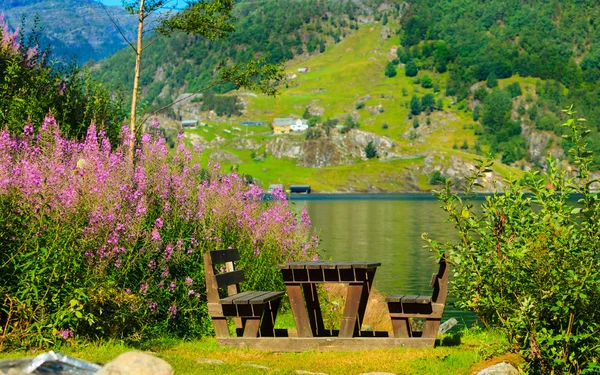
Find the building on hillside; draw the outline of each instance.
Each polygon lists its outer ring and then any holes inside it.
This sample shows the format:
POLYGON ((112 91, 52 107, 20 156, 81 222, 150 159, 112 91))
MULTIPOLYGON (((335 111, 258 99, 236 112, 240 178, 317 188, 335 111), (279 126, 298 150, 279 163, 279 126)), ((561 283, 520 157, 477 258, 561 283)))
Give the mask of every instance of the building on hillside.
POLYGON ((198 123, 198 120, 182 120, 181 123, 184 128, 188 127, 197 127, 198 123))
POLYGON ((308 121, 304 119, 295 119, 290 125, 290 130, 293 131, 305 131, 307 128, 308 130, 308 121))
POLYGON ((266 122, 262 121, 245 121, 241 122, 241 125, 248 126, 259 126, 266 125, 266 122))
POLYGON ((305 194, 310 194, 311 192, 311 190, 310 185, 290 185, 290 193, 305 194))
POLYGON ((307 67, 301 67, 303 68, 299 68, 296 70, 300 73, 307 73, 311 70, 307 67))
POLYGON ((273 133, 276 134, 284 134, 289 133, 291 129, 291 125, 295 120, 291 118, 275 118, 272 123, 273 129, 273 133))

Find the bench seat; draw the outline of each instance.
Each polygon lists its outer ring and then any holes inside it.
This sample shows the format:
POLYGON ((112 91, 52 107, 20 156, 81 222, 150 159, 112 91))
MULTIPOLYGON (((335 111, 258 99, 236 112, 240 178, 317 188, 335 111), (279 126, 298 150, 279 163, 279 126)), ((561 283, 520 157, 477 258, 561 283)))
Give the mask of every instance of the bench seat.
POLYGON ((445 253, 439 260, 440 266, 438 272, 433 275, 430 285, 433 289, 432 295, 412 295, 396 294, 388 296, 386 299, 394 333, 394 337, 398 338, 417 337, 427 338, 435 340, 444 310, 447 295, 448 279, 448 270, 445 253), (424 318, 425 322, 422 332, 412 331, 409 319, 424 318))
POLYGON ((279 334, 274 327, 276 317, 284 292, 278 291, 249 291, 239 292, 239 284, 245 280, 243 271, 235 269, 235 261, 241 260, 237 249, 227 249, 205 252, 204 257, 207 292, 207 305, 209 314, 213 322, 217 338, 231 338, 226 318, 232 318, 235 322, 237 335, 248 338, 265 337, 273 337, 279 334), (227 289, 227 297, 220 297, 226 293, 218 290, 227 289), (220 267, 214 267, 218 264, 225 264, 224 270, 220 267))

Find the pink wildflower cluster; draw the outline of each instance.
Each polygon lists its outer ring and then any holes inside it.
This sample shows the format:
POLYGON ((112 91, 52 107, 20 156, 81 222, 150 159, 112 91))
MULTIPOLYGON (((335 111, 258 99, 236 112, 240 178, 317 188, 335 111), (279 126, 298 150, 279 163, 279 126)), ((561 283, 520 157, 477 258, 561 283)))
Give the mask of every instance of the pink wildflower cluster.
MULTIPOLYGON (((11 137, 7 131, 0 131, 0 204, 9 214, 0 217, 0 233, 15 233, 5 244, 6 253, 14 252, 15 257, 5 259, 8 269, 29 269, 32 259, 41 259, 38 268, 52 271, 35 281, 39 290, 50 290, 39 298, 65 298, 65 301, 35 301, 36 308, 23 308, 9 316, 17 322, 35 318, 18 315, 28 311, 40 311, 38 306, 68 306, 73 296, 83 292, 89 299, 89 314, 105 314, 95 320, 110 322, 107 311, 126 315, 117 317, 119 321, 131 321, 133 326, 151 327, 169 322, 185 333, 194 328, 186 325, 198 321, 197 311, 205 311, 200 305, 206 303, 202 293, 204 287, 203 255, 205 251, 235 246, 243 256, 239 265, 246 270, 248 288, 279 288, 280 278, 274 264, 289 260, 310 259, 316 254, 318 239, 310 236, 310 220, 306 212, 296 215, 291 209, 284 194, 269 202, 262 201, 262 189, 248 184, 237 174, 223 174, 218 164, 210 164, 207 178, 200 165, 194 163, 182 136, 174 152, 170 153, 164 139, 144 134, 133 161, 127 159, 126 144, 131 135, 124 129, 122 146, 112 150, 107 138, 92 125, 81 142, 63 138, 54 119, 48 115, 37 134, 27 125, 20 137, 11 137), (125 295, 113 303, 126 303, 127 308, 110 310, 98 304, 107 304, 105 295, 125 295), (112 285, 125 293, 112 292, 112 285), (47 255, 40 254, 41 248, 47 255)), ((17 298, 32 281, 24 284, 17 274, 12 285, 8 285, 6 298, 17 298)), ((63 328, 69 316, 56 311, 47 311, 44 315, 54 324, 63 328)))

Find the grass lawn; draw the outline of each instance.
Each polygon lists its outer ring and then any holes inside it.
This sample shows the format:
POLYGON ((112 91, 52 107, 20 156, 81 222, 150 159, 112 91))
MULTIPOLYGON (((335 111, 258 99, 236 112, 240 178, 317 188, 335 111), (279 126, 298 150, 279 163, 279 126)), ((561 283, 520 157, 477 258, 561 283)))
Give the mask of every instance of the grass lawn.
MULTIPOLYGON (((351 375, 369 372, 388 372, 398 374, 432 374, 457 375, 470 374, 504 359, 519 363, 519 358, 515 355, 503 355, 504 340, 499 333, 478 330, 466 330, 442 338, 442 343, 433 349, 426 348, 420 349, 405 348, 369 350, 358 352, 326 352, 278 353, 247 349, 233 349, 220 347, 213 338, 187 342, 176 340, 164 340, 143 344, 142 349, 146 350, 170 363, 178 374, 296 374, 300 370, 318 373, 351 375), (224 364, 206 363, 217 359, 224 364)), ((53 349, 68 355, 94 362, 106 363, 125 351, 141 350, 117 341, 105 343, 99 342, 75 342, 53 349)), ((39 353, 32 351, 14 351, 0 353, 0 359, 23 357, 32 357, 39 353)), ((289 312, 280 316, 286 325, 293 324, 289 312)))

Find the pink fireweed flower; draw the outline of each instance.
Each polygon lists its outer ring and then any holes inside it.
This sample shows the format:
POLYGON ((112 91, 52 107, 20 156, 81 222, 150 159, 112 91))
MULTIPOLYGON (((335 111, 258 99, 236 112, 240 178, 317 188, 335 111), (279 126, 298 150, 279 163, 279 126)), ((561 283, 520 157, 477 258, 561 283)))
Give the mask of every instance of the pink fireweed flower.
POLYGON ((142 295, 146 295, 147 293, 148 288, 148 284, 144 284, 146 283, 140 285, 140 292, 142 295))
POLYGON ((193 279, 189 277, 186 277, 185 281, 185 285, 187 286, 191 286, 193 283, 193 279))
POLYGON ((176 282, 174 281, 172 281, 167 289, 170 292, 174 291, 176 287, 176 282))
POLYGON ((156 129, 160 128, 160 124, 158 120, 159 119, 154 118, 153 120, 152 118, 151 127, 155 129, 156 129))
POLYGON ((156 311, 158 304, 156 302, 148 301, 147 301, 150 312, 154 313, 156 311))
POLYGON ((64 339, 66 340, 73 337, 73 331, 69 329, 59 330, 59 335, 64 339))
POLYGON ((169 313, 170 318, 174 320, 176 318, 176 314, 178 309, 177 310, 176 304, 174 304, 170 306, 168 310, 168 315, 169 313))
POLYGON ((196 294, 195 293, 195 291, 193 290, 189 290, 188 292, 188 296, 196 294))
POLYGON ((155 221, 155 226, 157 229, 161 229, 162 228, 164 223, 163 219, 159 217, 155 221))
POLYGON ((161 236, 156 228, 154 228, 151 233, 151 237, 152 241, 157 242, 161 241, 161 236))
POLYGON ((169 244, 166 248, 164 254, 165 260, 168 261, 170 260, 172 255, 173 249, 173 245, 169 244))

